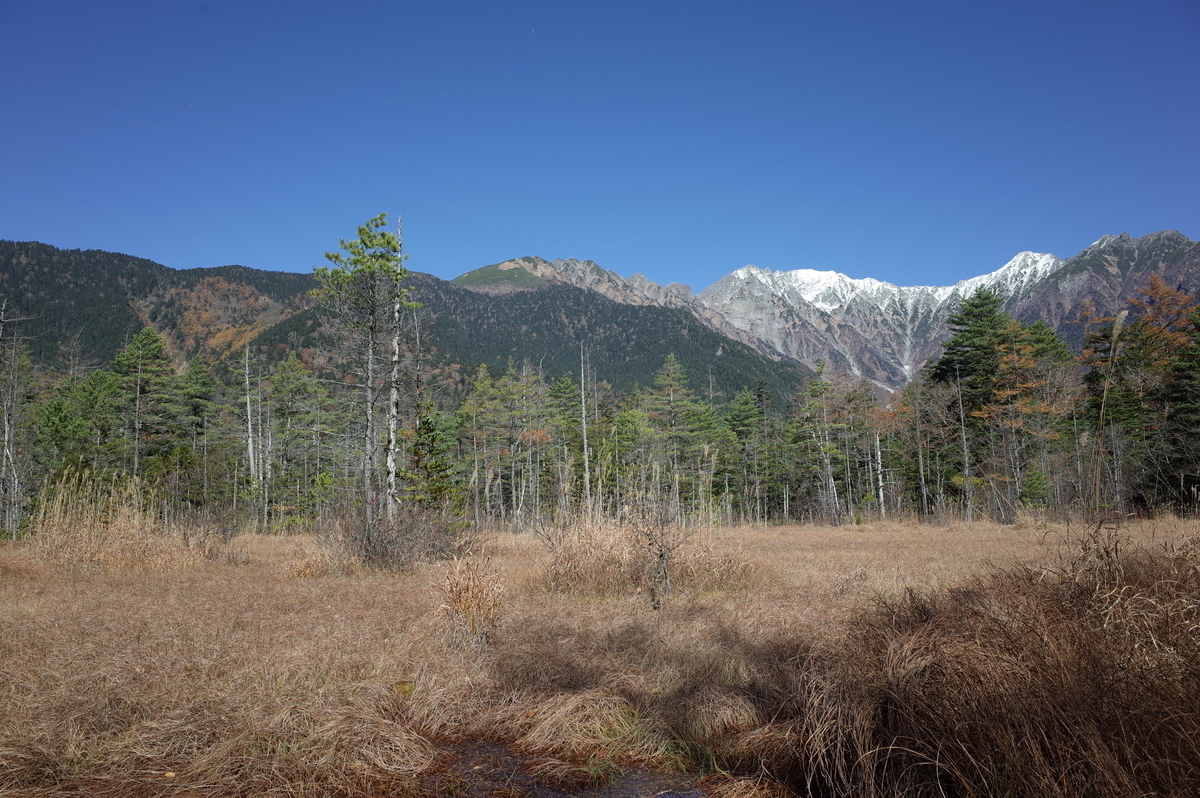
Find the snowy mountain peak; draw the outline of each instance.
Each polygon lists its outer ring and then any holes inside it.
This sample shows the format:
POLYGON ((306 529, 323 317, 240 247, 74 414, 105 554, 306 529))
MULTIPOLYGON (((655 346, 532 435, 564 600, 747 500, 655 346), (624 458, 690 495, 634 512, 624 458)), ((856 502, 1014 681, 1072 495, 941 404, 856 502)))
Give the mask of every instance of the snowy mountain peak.
POLYGON ((937 290, 946 292, 945 296, 968 297, 979 288, 984 287, 1006 297, 1016 294, 1061 268, 1064 262, 1052 254, 1027 251, 1018 254, 998 270, 987 274, 961 281, 954 286, 937 290))
MULTIPOLYGON (((1014 295, 1061 267, 1062 261, 1049 253, 1021 252, 996 271, 961 281, 951 286, 902 286, 872 278, 853 278, 839 272, 808 269, 777 271, 749 265, 735 271, 720 282, 744 283, 751 280, 760 283, 777 295, 802 300, 827 312, 838 310, 857 300, 873 302, 882 306, 897 303, 902 306, 932 302, 938 304, 967 297, 983 286, 1004 296, 1014 295)), ((721 293, 718 285, 704 292, 711 296, 721 293)))
POLYGON ((939 341, 932 334, 961 301, 984 287, 1006 298, 1020 296, 1062 267, 1063 261, 1050 254, 1022 252, 993 272, 946 286, 902 286, 871 278, 853 278, 839 272, 808 269, 777 271, 746 265, 698 294, 700 302, 739 328, 762 339, 784 356, 811 364, 820 358, 835 368, 870 379, 881 385, 897 385, 916 377, 923 362, 935 351, 939 341))

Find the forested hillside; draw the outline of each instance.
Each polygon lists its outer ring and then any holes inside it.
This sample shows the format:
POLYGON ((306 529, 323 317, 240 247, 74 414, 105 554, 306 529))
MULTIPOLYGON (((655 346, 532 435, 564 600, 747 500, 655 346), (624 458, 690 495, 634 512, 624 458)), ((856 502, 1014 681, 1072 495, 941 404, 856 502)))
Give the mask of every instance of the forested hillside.
MULTIPOLYGON (((164 330, 144 326, 101 368, 76 361, 74 369, 36 367, 26 355, 25 320, 5 325, 0 378, 4 439, 2 490, 5 529, 15 532, 46 482, 83 470, 162 485, 178 512, 251 518, 265 529, 309 524, 322 517, 351 518, 384 506, 461 521, 539 524, 584 514, 620 517, 648 503, 674 520, 823 520, 839 524, 874 517, 986 517, 1008 522, 1025 513, 1192 511, 1196 506, 1200 380, 1200 322, 1193 296, 1154 277, 1130 296, 1124 313, 1086 320, 1083 353, 1074 355, 1046 323, 1016 320, 1002 310, 1002 298, 983 289, 959 304, 944 353, 889 407, 881 403, 873 385, 837 373, 803 384, 794 365, 765 370, 755 354, 668 309, 621 305, 565 285, 494 298, 422 275, 386 271, 339 293, 331 273, 317 276, 318 296, 291 293, 313 279, 224 270, 182 277, 141 260, 130 275, 113 259, 108 279, 149 307, 164 330), (146 298, 180 296, 177 306, 146 298), (358 303, 369 288, 375 304, 358 303)), ((66 286, 101 278, 66 268, 53 278, 66 286)), ((115 307, 120 293, 101 294, 115 307)))
POLYGON ((22 318, 20 330, 36 363, 52 368, 71 367, 70 363, 95 365, 105 364, 145 326, 150 324, 176 343, 176 356, 181 359, 201 354, 227 355, 232 340, 240 341, 252 327, 255 333, 306 304, 306 294, 315 285, 311 275, 263 271, 237 266, 179 271, 142 258, 97 250, 64 250, 36 242, 0 241, 0 292, 9 318, 22 318))
POLYGON ((147 296, 169 276, 171 270, 149 260, 97 250, 63 250, 35 242, 0 241, 0 291, 6 304, 7 316, 24 318, 20 328, 27 341, 31 355, 41 364, 56 363, 63 345, 76 346, 80 357, 89 362, 105 363, 147 322, 137 311, 135 299, 147 296))
MULTIPOLYGON (((235 363, 247 344, 273 363, 295 350, 333 375, 337 370, 321 328, 321 315, 308 296, 317 284, 312 274, 272 272, 234 266, 179 271, 140 258, 99 251, 62 250, 39 243, 0 242, 0 296, 8 301, 7 317, 24 319, 19 328, 36 363, 53 370, 103 366, 146 325, 161 333, 177 366, 198 357, 214 366, 235 363)), ((621 391, 649 385, 665 354, 672 353, 685 365, 693 389, 726 400, 739 390, 765 380, 779 400, 788 396, 812 374, 797 363, 773 360, 698 323, 689 313, 677 309, 624 305, 583 289, 558 284, 528 295, 501 298, 481 295, 426 274, 412 271, 405 281, 420 306, 429 359, 447 375, 447 391, 460 396, 468 375, 481 364, 504 369, 510 358, 519 364, 527 360, 550 376, 579 372, 581 356, 597 379, 621 391)))

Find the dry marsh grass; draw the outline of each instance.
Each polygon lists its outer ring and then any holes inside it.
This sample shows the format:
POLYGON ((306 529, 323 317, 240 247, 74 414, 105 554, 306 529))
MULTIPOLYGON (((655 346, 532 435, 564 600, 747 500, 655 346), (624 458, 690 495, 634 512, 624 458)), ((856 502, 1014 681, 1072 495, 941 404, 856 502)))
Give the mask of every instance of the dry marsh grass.
POLYGON ((441 588, 445 601, 442 607, 446 614, 456 641, 462 644, 481 648, 491 641, 498 625, 505 588, 502 578, 490 568, 490 560, 461 559, 454 558, 441 588))
POLYGON ((191 568, 206 560, 223 557, 236 559, 238 555, 215 526, 190 520, 169 522, 157 508, 161 499, 136 479, 106 480, 84 472, 69 472, 57 482, 46 487, 39 496, 37 510, 33 518, 32 550, 37 558, 56 568, 81 569, 154 569, 163 570, 191 568))
MULTIPOLYGON (((541 567, 527 582, 527 587, 572 595, 612 598, 650 590, 654 565, 653 554, 644 535, 637 528, 623 527, 607 522, 579 524, 559 529, 541 529, 537 536, 547 549, 541 567)), ((674 589, 686 595, 752 588, 756 582, 760 568, 743 556, 736 546, 716 546, 711 530, 690 533, 675 529, 674 536, 685 543, 671 553, 670 575, 674 589)))
POLYGON ((199 557, 189 568, 66 568, 11 545, 0 554, 0 791, 7 795, 242 796, 487 794, 451 778, 458 748, 483 739, 503 744, 533 779, 567 793, 603 785, 622 767, 716 771, 699 786, 712 795, 936 796, 1193 795, 1200 791, 1200 565, 1193 522, 1173 521, 1126 528, 878 525, 718 530, 692 541, 706 563, 732 562, 739 577, 686 590, 654 613, 631 580, 603 589, 547 590, 556 555, 531 535, 496 534, 475 559, 423 565, 406 574, 296 569, 317 546, 313 538, 244 537, 247 564, 199 557))

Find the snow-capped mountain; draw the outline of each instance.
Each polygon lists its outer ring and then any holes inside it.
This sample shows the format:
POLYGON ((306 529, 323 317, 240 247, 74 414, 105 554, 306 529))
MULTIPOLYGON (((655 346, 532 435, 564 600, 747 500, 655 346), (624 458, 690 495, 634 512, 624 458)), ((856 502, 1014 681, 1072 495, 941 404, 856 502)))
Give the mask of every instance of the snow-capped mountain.
POLYGON ((734 325, 768 341, 781 354, 811 365, 822 359, 831 370, 862 376, 886 388, 901 385, 917 376, 922 365, 940 346, 945 319, 959 302, 983 286, 1007 298, 1021 296, 1033 286, 1062 267, 1064 262, 1052 255, 1024 251, 997 271, 948 286, 901 286, 869 278, 858 279, 834 272, 804 269, 779 272, 748 266, 731 273, 697 295, 702 303, 734 325))
POLYGON ((997 270, 948 286, 901 286, 873 279, 855 279, 836 272, 805 269, 778 271, 750 266, 738 269, 696 295, 684 284, 657 285, 639 273, 627 279, 590 261, 521 258, 474 271, 455 280, 465 287, 487 293, 533 290, 542 282, 560 282, 591 290, 624 304, 664 306, 689 310, 705 324, 772 357, 792 359, 811 366, 824 361, 829 372, 857 375, 883 388, 897 388, 917 377, 926 361, 940 354, 942 342, 949 336, 945 321, 961 301, 983 286, 1003 296, 1005 311, 1026 322, 1042 318, 1070 343, 1081 341, 1082 326, 1070 324, 1090 302, 1099 316, 1125 308, 1152 273, 1160 273, 1169 284, 1190 291, 1200 290, 1200 245, 1175 231, 1164 231, 1133 239, 1127 234, 1105 236, 1068 261, 1046 253, 1022 252, 997 270))

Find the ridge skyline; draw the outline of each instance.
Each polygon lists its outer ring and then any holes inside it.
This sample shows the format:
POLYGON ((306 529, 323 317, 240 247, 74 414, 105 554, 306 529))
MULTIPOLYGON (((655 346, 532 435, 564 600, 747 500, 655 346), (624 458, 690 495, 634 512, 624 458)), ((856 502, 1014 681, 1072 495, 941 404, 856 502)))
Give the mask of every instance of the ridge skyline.
MULTIPOLYGON (((659 282, 639 270, 625 277, 618 271, 590 258, 545 258, 539 255, 527 255, 510 258, 443 279, 453 282, 486 268, 495 268, 533 258, 548 265, 567 264, 593 265, 626 282, 645 282, 662 288, 685 287, 692 296, 699 296, 729 277, 763 276, 788 278, 789 287, 797 287, 810 303, 816 299, 820 291, 847 285, 866 290, 885 288, 929 292, 941 300, 988 283, 990 279, 1012 274, 1034 275, 1040 279, 1052 273, 1072 258, 1116 240, 1138 240, 1148 237, 1174 233, 1192 240, 1197 240, 1179 230, 1161 229, 1135 237, 1126 231, 1116 234, 1105 234, 1073 255, 1066 256, 1027 249, 1018 252, 1002 265, 990 271, 975 274, 952 283, 918 283, 896 282, 871 276, 853 277, 837 269, 816 269, 808 267, 780 268, 747 264, 730 271, 698 290, 694 284, 677 280, 659 282)), ((415 271, 427 271, 416 267, 415 271)))
POLYGON ((770 356, 790 359, 814 368, 823 362, 836 370, 868 380, 883 390, 893 390, 913 380, 947 335, 946 321, 959 302, 984 286, 1000 294, 1007 312, 1027 322, 1040 318, 1071 339, 1078 337, 1067 322, 1078 317, 1083 302, 1094 302, 1099 310, 1121 307, 1154 272, 1189 291, 1200 285, 1200 245, 1176 230, 1162 230, 1135 239, 1127 233, 1104 235, 1068 260, 1049 253, 1020 252, 999 268, 946 286, 903 286, 871 278, 851 278, 839 272, 804 269, 776 271, 755 266, 740 267, 698 293, 679 282, 662 286, 637 273, 627 279, 591 260, 545 260, 531 255, 481 268, 456 278, 454 282, 481 293, 502 294, 534 290, 542 283, 567 283, 627 304, 686 308, 707 325, 770 356))

